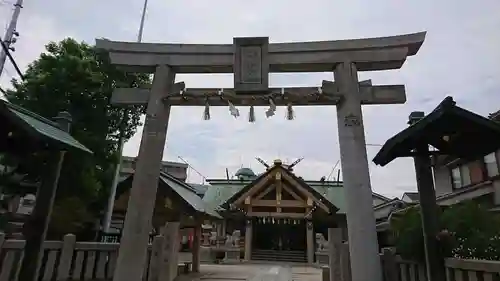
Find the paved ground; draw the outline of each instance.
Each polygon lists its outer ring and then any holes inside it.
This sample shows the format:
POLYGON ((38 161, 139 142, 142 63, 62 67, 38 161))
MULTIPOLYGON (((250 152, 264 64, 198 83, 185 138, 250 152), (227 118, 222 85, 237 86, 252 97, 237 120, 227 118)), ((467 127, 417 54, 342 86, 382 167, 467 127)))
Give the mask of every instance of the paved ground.
POLYGON ((287 264, 274 265, 270 264, 240 264, 236 265, 201 265, 200 273, 181 276, 176 280, 180 281, 321 281, 321 271, 317 268, 287 264))

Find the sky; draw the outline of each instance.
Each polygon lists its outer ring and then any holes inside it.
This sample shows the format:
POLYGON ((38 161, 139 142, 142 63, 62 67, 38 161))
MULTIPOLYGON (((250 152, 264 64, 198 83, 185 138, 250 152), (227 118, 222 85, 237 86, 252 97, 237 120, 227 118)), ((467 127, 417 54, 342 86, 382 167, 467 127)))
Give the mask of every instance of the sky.
MULTIPOLYGON (((427 31, 427 37, 418 54, 409 58, 400 70, 360 73, 360 80, 371 79, 374 84, 405 84, 408 102, 403 105, 364 106, 363 110, 368 158, 372 159, 386 140, 407 126, 408 114, 413 111, 431 111, 445 96, 453 96, 458 105, 484 115, 500 109, 500 35, 500 0, 440 0, 401 1, 389 0, 307 0, 249 0, 149 0, 143 42, 194 43, 232 43, 233 37, 256 36, 269 36, 271 43, 347 39, 388 36, 427 31)), ((233 175, 242 165, 261 173, 265 168, 254 159, 259 157, 270 163, 277 158, 289 163, 301 157, 305 159, 295 167, 295 173, 309 180, 318 180, 323 176, 334 178, 338 173, 332 169, 340 158, 335 107, 308 107, 295 109, 296 120, 285 120, 285 108, 279 108, 275 116, 267 119, 264 114, 265 108, 256 108, 257 118, 255 123, 248 123, 248 108, 240 108, 241 116, 238 120, 230 116, 228 108, 211 108, 212 118, 208 121, 202 120, 203 107, 181 107, 172 109, 164 155, 164 160, 179 161, 179 155, 200 173, 189 170, 189 181, 200 183, 204 178, 225 178, 225 168, 233 175)), ((20 35, 13 55, 22 69, 39 56, 48 42, 70 37, 91 43, 102 37, 119 41, 136 41, 143 0, 97 0, 75 1, 46 0, 42 1, 25 0, 17 28, 20 35)), ((412 159, 399 159, 384 167, 369 164, 373 191, 390 197, 401 196, 404 192, 417 190, 412 159)), ((297 73, 293 74, 270 74, 271 87, 302 86, 319 86, 322 80, 333 80, 333 73, 297 73)), ((186 82, 187 87, 232 88, 232 75, 178 75, 177 80, 186 82)), ((11 13, 13 0, 0 0, 0 27, 5 28, 11 13)), ((126 145, 124 155, 137 156, 139 148, 141 128, 126 145)), ((9 87, 10 78, 17 76, 14 68, 7 62, 6 70, 0 80, 2 87, 9 87)))

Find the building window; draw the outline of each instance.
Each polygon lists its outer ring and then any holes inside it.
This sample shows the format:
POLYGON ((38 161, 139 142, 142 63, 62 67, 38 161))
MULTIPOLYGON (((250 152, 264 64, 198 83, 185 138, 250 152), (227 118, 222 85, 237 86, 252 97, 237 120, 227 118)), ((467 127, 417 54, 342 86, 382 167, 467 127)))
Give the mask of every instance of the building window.
POLYGON ((471 183, 474 184, 480 183, 484 181, 483 166, 482 161, 475 161, 468 164, 469 171, 471 183))
POLYGON ((485 156, 484 159, 485 164, 488 176, 491 177, 499 175, 499 168, 496 156, 496 153, 493 152, 485 156))
POLYGON ((471 183, 471 179, 469 169, 467 165, 462 165, 460 166, 452 169, 452 175, 453 187, 455 188, 459 188, 470 185, 471 183))

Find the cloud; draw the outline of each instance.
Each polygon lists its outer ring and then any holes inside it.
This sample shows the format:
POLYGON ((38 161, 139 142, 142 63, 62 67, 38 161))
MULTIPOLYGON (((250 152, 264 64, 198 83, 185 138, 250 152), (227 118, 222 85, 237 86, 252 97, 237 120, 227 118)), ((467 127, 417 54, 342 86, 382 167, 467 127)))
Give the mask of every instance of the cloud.
MULTIPOLYGON (((294 0, 254 1, 216 0, 212 1, 184 0, 150 1, 144 31, 144 42, 204 43, 230 43, 235 36, 269 36, 272 42, 328 40, 396 35, 427 30, 428 34, 425 43, 417 55, 408 59, 402 69, 382 72, 360 73, 360 80, 371 78, 374 84, 406 84, 408 101, 405 105, 383 106, 367 106, 363 109, 367 144, 380 144, 405 127, 409 112, 416 110, 430 111, 447 95, 453 96, 459 105, 485 115, 498 109, 500 102, 500 71, 497 65, 500 60, 500 39, 495 35, 500 28, 500 19, 497 15, 500 5, 497 0, 482 0, 480 4, 465 0, 421 1, 360 0, 346 1, 316 0, 304 1, 294 0)), ((339 158, 335 107, 296 108, 296 120, 286 121, 282 107, 274 118, 266 119, 262 108, 257 108, 257 123, 247 123, 247 108, 241 108, 242 116, 236 120, 228 114, 227 108, 213 108, 211 121, 202 121, 202 108, 175 108, 171 115, 164 159, 175 160, 181 156, 203 175, 210 178, 225 177, 225 167, 233 173, 243 165, 261 172, 264 168, 253 159, 259 156, 269 162, 277 157, 290 162, 300 157, 306 157, 296 168, 296 173, 307 179, 315 180, 329 175, 339 158)), ((63 1, 47 0, 26 3, 20 20, 19 31, 23 34, 17 46, 16 58, 23 67, 40 53, 47 42, 69 36, 92 43, 95 37, 132 41, 136 39, 143 1, 122 0, 96 1, 63 1)), ((389 196, 400 196, 402 192, 416 189, 412 159, 400 159, 383 168, 369 164, 373 190, 389 196)), ((331 73, 313 74, 272 74, 270 81, 272 86, 318 86, 323 79, 333 79, 331 73)), ((232 75, 179 75, 178 80, 185 81, 188 87, 232 87, 232 75)), ((126 144, 125 155, 137 155, 140 140, 140 131, 126 144)), ((380 147, 367 146, 369 160, 375 155, 380 147)), ((189 180, 199 181, 201 177, 192 172, 189 180)), ((2 86, 8 85, 3 77, 2 86)))

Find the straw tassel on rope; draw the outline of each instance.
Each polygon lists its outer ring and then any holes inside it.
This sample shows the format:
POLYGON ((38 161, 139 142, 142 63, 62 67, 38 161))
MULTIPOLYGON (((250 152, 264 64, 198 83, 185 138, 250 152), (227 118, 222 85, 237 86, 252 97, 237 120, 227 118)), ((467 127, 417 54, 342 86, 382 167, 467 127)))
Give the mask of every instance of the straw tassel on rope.
POLYGON ((229 110, 231 115, 236 118, 240 116, 239 110, 229 101, 228 102, 229 110))
POLYGON ((294 112, 292 106, 292 105, 290 102, 287 106, 286 115, 286 119, 289 120, 293 120, 294 118, 294 112))
POLYGON ((208 98, 205 102, 205 105, 203 117, 204 120, 210 120, 210 106, 208 100, 208 98))
POLYGON ((267 111, 266 112, 266 117, 268 118, 272 116, 274 116, 276 110, 276 106, 272 98, 270 98, 269 101, 270 106, 269 107, 267 111))
POLYGON ((255 116, 255 112, 254 107, 255 106, 251 105, 249 111, 249 122, 253 123, 254 122, 256 121, 255 116))

